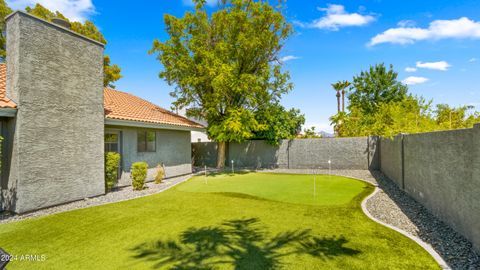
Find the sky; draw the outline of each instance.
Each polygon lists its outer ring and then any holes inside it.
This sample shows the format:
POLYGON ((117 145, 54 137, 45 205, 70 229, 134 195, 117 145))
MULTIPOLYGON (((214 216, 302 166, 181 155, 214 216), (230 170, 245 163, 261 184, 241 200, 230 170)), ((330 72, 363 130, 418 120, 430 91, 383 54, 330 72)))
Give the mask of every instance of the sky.
MULTIPOLYGON (((328 118, 336 113, 336 96, 330 84, 340 80, 351 80, 353 76, 377 63, 392 64, 399 75, 399 79, 408 85, 411 93, 433 100, 433 104, 446 103, 453 106, 472 105, 480 112, 480 0, 425 0, 421 1, 401 0, 319 1, 315 0, 295 1, 291 0, 286 3, 285 15, 288 21, 294 25, 295 32, 286 42, 282 53, 284 69, 289 71, 294 87, 293 91, 283 97, 282 104, 287 108, 296 107, 306 115, 306 127, 315 126, 317 130, 332 131, 328 118)), ((190 0, 149 0, 123 1, 91 0, 8 0, 8 4, 14 9, 20 9, 38 2, 52 10, 57 10, 73 20, 91 20, 96 24, 107 39, 106 54, 110 55, 112 62, 121 66, 123 78, 116 83, 116 89, 137 95, 163 107, 169 109, 173 100, 168 94, 173 88, 157 77, 162 66, 148 51, 156 38, 162 41, 167 39, 163 17, 166 13, 178 16, 193 8, 190 0)), ((208 0, 210 10, 215 10, 217 0, 208 0)))

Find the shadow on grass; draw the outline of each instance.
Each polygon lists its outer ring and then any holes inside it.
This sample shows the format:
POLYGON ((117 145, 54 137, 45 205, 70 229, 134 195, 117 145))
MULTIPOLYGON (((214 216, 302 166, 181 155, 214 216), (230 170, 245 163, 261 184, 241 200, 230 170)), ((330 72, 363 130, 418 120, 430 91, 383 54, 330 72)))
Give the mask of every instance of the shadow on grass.
POLYGON ((191 228, 181 233, 177 241, 173 240, 167 241, 160 240, 153 242, 143 243, 133 248, 134 258, 151 262, 153 263, 153 268, 167 268, 177 270, 191 269, 196 270, 208 270, 227 265, 237 270, 276 269, 282 265, 281 258, 287 256, 295 254, 312 256, 324 260, 330 259, 339 256, 356 256, 360 251, 343 246, 349 241, 343 237, 328 237, 320 238, 311 235, 309 230, 299 230, 282 232, 270 237, 257 218, 229 220, 218 226, 213 226, 197 228, 191 228))

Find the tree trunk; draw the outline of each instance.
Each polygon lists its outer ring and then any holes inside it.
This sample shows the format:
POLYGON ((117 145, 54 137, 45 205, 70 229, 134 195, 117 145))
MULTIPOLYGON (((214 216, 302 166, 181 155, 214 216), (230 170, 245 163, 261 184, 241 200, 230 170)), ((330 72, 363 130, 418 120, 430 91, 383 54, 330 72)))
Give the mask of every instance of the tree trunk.
POLYGON ((226 142, 217 142, 218 147, 217 148, 217 169, 223 169, 225 165, 225 162, 226 142))
POLYGON ((346 111, 345 110, 345 89, 343 89, 342 92, 342 112, 346 111))
POLYGON ((341 92, 337 91, 337 96, 336 94, 337 100, 337 109, 339 114, 340 112, 341 107, 339 106, 341 106, 340 103, 340 93, 341 92))

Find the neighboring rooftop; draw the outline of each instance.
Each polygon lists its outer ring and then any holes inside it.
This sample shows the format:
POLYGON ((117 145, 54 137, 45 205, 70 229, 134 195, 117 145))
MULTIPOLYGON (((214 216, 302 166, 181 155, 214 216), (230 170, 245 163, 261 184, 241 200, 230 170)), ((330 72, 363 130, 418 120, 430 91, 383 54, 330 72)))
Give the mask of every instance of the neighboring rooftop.
POLYGON ((17 107, 15 103, 10 99, 6 96, 6 65, 4 64, 0 64, 0 108, 15 108, 17 107))
MULTIPOLYGON (((193 128, 205 128, 200 124, 195 122, 160 107, 152 103, 131 94, 108 88, 104 88, 104 99, 105 117, 109 119, 125 120, 158 124, 163 124, 193 128)), ((0 62, 0 108, 16 108, 17 104, 6 96, 6 64, 0 62)))

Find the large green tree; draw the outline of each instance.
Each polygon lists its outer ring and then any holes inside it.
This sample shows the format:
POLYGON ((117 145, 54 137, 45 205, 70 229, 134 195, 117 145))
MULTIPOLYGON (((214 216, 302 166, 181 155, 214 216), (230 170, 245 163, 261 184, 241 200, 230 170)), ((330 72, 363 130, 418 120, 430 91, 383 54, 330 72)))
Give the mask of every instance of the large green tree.
POLYGON ((284 40, 292 33, 292 26, 287 23, 280 6, 272 7, 267 1, 239 0, 223 0, 215 11, 211 13, 207 12, 204 0, 195 0, 195 10, 186 12, 181 18, 166 14, 164 18, 169 39, 163 42, 155 40, 151 52, 158 54, 157 59, 164 65, 164 70, 158 75, 176 88, 171 94, 176 100, 173 105, 178 108, 189 107, 189 116, 205 119, 209 125, 207 130, 209 137, 218 142, 218 150, 217 167, 224 168, 226 142, 240 142, 254 137, 260 132, 268 129, 267 123, 262 123, 256 114, 263 108, 277 102, 281 96, 292 89, 288 72, 283 71, 279 59, 279 53, 282 49, 284 40))
POLYGON ((293 139, 301 130, 302 125, 305 123, 305 116, 297 109, 293 109, 287 110, 278 103, 274 103, 269 106, 262 106, 260 110, 256 114, 256 120, 260 123, 264 123, 267 128, 256 131, 253 139, 262 139, 273 145, 278 145, 281 139, 293 139))
POLYGON ((405 98, 408 90, 407 86, 397 80, 398 73, 394 71, 392 64, 388 70, 383 63, 370 66, 369 70, 363 71, 358 75, 354 76, 352 84, 353 88, 348 96, 349 102, 349 106, 359 108, 366 114, 375 113, 378 108, 382 103, 386 103, 394 101, 400 101, 405 98))
POLYGON ((6 53, 6 49, 5 51, 6 46, 6 42, 5 23, 5 17, 13 11, 8 7, 8 6, 4 0, 0 0, 0 59, 3 63, 5 61, 6 53))
MULTIPOLYGON (((55 18, 59 18, 68 21, 71 25, 71 30, 97 41, 106 44, 107 42, 103 35, 98 29, 93 22, 87 20, 83 23, 74 21, 70 21, 61 13, 57 11, 53 12, 38 3, 33 8, 28 6, 25 10, 29 13, 45 20, 50 21, 55 18)), ((111 64, 110 57, 107 55, 104 56, 104 86, 114 88, 114 82, 121 78, 121 70, 119 66, 115 64, 111 64)), ((5 16, 11 13, 12 11, 3 0, 0 0, 0 14, 1 18, 0 25, 0 59, 4 61, 6 56, 5 45, 5 16)))

